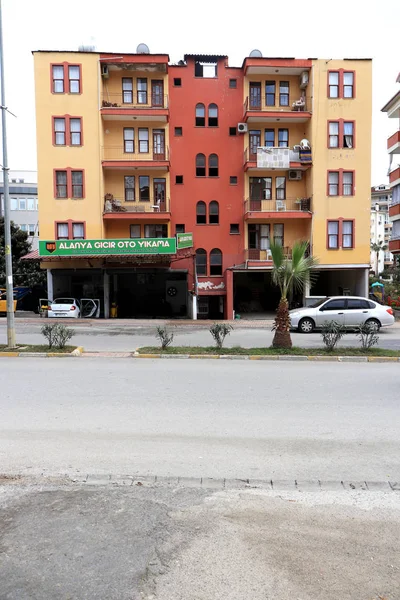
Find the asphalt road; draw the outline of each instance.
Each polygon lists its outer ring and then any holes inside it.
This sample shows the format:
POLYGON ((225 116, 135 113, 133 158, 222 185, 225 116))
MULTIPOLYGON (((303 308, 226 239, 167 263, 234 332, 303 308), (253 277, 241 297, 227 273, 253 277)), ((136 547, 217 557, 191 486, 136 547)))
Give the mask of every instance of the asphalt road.
POLYGON ((0 600, 242 600, 249 597, 253 600, 397 600, 400 596, 400 491, 393 491, 387 482, 400 482, 399 451, 399 366, 395 364, 245 362, 171 359, 167 361, 99 358, 61 359, 0 359, 0 568, 0 600), (212 481, 205 478, 246 478, 238 490, 234 481, 212 481), (157 481, 143 476, 149 473, 158 476, 157 481), (104 477, 109 473, 126 477, 104 477))
MULTIPOLYGON (((76 323, 71 319, 65 323, 77 332, 72 341, 77 345, 83 346, 87 351, 134 351, 137 347, 158 345, 155 335, 156 325, 149 320, 146 325, 136 326, 119 321, 112 325, 106 325, 101 321, 88 324, 82 322, 76 323)), ((235 324, 234 329, 226 339, 225 345, 229 347, 236 346, 249 347, 267 347, 272 344, 273 334, 270 324, 257 327, 246 327, 240 324, 235 324)), ((188 324, 169 327, 174 334, 173 346, 208 346, 213 345, 213 340, 206 326, 188 324)), ((44 321, 21 322, 16 319, 17 343, 42 344, 45 340, 39 331, 44 321)), ((400 321, 392 327, 382 329, 379 335, 379 347, 390 349, 400 350, 400 321)), ((320 333, 306 334, 292 333, 293 345, 314 348, 323 346, 320 333)), ((339 343, 338 347, 353 346, 359 347, 360 343, 354 332, 349 332, 339 343)), ((6 323, 4 317, 0 322, 0 343, 6 343, 6 323)))
POLYGON ((171 359, 167 361, 101 358, 61 359, 2 358, 0 362, 1 391, 0 404, 0 454, 1 470, 6 473, 99 473, 172 475, 177 476, 292 480, 296 479, 400 481, 399 394, 400 372, 398 364, 249 362, 171 359))

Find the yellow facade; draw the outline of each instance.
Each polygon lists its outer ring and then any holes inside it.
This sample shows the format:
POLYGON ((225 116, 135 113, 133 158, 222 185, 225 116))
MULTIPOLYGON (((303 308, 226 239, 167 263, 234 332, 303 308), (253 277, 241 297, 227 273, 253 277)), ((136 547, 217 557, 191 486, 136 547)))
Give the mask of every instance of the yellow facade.
POLYGON ((86 238, 99 238, 103 236, 102 202, 103 188, 100 155, 100 149, 102 145, 102 131, 99 110, 99 55, 94 53, 35 53, 37 149, 38 172, 40 239, 55 239, 55 222, 71 219, 86 222, 86 238), (52 116, 63 116, 66 115, 82 117, 84 145, 80 147, 54 147, 53 141, 52 116), (81 64, 82 80, 82 94, 53 94, 51 88, 51 64, 64 64, 62 63, 81 64), (54 199, 54 169, 84 169, 85 187, 85 199, 54 199))
MULTIPOLYGON (((244 105, 247 110, 247 131, 244 136, 244 160, 255 160, 250 156, 251 132, 261 132, 261 145, 264 146, 265 129, 274 130, 275 146, 278 146, 278 130, 284 128, 289 129, 289 147, 299 144, 303 138, 311 141, 312 165, 305 169, 301 167, 303 178, 299 181, 289 181, 287 171, 253 168, 246 171, 244 197, 250 198, 250 177, 272 177, 272 198, 275 199, 275 177, 286 176, 286 198, 311 197, 312 220, 290 220, 291 226, 284 229, 288 231, 298 230, 298 239, 302 239, 307 230, 313 254, 323 266, 354 267, 368 268, 370 249, 369 230, 370 206, 371 150, 372 84, 372 64, 370 60, 312 60, 310 65, 303 68, 308 71, 309 80, 307 86, 301 90, 299 83, 299 75, 285 75, 285 68, 280 63, 289 63, 289 60, 277 60, 276 69, 281 74, 275 75, 269 58, 264 64, 261 58, 259 63, 249 62, 249 70, 244 79, 244 105), (354 220, 354 248, 333 250, 327 248, 327 224, 329 220, 354 220), (328 148, 328 122, 339 121, 354 121, 355 133, 355 147, 340 149, 328 148), (351 98, 328 98, 328 72, 354 72, 354 84, 355 96, 351 98), (354 172, 354 196, 328 196, 328 171, 354 172), (288 81, 290 90, 287 106, 281 106, 279 101, 280 81, 288 81), (275 83, 275 102, 268 106, 265 86, 267 81, 275 83), (303 95, 305 105, 302 111, 294 113, 292 104, 303 95), (250 89, 256 82, 261 83, 260 102, 250 89), (264 74, 258 73, 264 69, 264 74)), ((260 222, 270 223, 260 215, 260 222)))
POLYGON ((99 53, 37 52, 34 56, 36 95, 37 149, 38 171, 40 236, 42 240, 56 239, 56 222, 72 221, 85 223, 86 238, 129 237, 129 226, 103 220, 104 195, 112 194, 115 199, 124 199, 124 176, 135 176, 135 203, 125 203, 128 210, 133 206, 151 212, 151 206, 154 202, 154 179, 165 179, 166 191, 166 210, 169 210, 170 186, 169 173, 165 164, 159 167, 151 165, 154 160, 169 162, 169 132, 168 123, 154 116, 147 120, 145 116, 132 117, 110 116, 103 118, 100 109, 107 102, 120 105, 122 96, 122 77, 133 77, 133 100, 136 100, 137 78, 148 78, 147 104, 140 104, 141 109, 151 106, 152 80, 163 82, 163 102, 167 107, 167 73, 153 73, 149 78, 149 73, 140 71, 129 72, 111 70, 109 78, 101 77, 99 53), (54 170, 84 170, 84 199, 55 198, 54 183, 54 170), (53 117, 81 117, 83 146, 58 146, 54 145, 53 117), (81 93, 52 93, 52 74, 51 65, 81 65, 81 93), (141 203, 139 199, 139 176, 148 176, 150 180, 150 201, 141 203), (124 150, 124 128, 135 128, 135 153, 126 154, 124 150), (155 155, 154 133, 162 131, 164 136, 165 156, 155 155), (148 129, 149 152, 139 152, 139 129, 148 129), (135 165, 136 161, 151 167, 135 165), (107 167, 103 166, 103 161, 107 161, 107 167))
POLYGON ((372 63, 368 60, 315 60, 312 65, 314 94, 311 124, 311 139, 313 154, 312 181, 313 209, 313 252, 319 259, 321 264, 339 264, 370 265, 370 201, 371 169, 371 129, 372 107, 372 63), (355 248, 350 250, 327 250, 327 237, 326 224, 328 219, 355 219, 355 248), (355 121, 355 147, 351 149, 328 149, 327 144, 327 122, 340 120, 355 121), (327 85, 328 71, 337 71, 341 69, 355 72, 355 97, 351 99, 327 99, 327 85), (327 192, 327 172, 340 169, 355 172, 355 196, 328 197, 327 192))

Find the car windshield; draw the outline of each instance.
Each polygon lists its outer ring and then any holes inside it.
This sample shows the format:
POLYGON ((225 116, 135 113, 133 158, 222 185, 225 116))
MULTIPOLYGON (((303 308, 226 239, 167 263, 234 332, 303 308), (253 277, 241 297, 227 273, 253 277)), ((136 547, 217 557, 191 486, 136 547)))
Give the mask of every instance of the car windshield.
POLYGON ((320 306, 324 303, 330 298, 326 297, 322 299, 321 299, 309 306, 309 308, 315 308, 320 306))
POLYGON ((53 301, 53 304, 62 304, 69 305, 74 304, 74 299, 70 298, 58 298, 53 301))

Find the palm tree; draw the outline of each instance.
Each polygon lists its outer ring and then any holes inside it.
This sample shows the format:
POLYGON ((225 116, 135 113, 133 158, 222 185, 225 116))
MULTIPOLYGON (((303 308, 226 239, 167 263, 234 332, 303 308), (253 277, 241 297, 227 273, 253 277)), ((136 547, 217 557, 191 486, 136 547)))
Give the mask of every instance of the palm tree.
POLYGON ((386 251, 388 247, 384 242, 380 240, 381 241, 371 243, 371 250, 376 253, 375 254, 376 258, 375 265, 375 276, 378 277, 379 275, 379 255, 381 251, 386 251))
POLYGON ((292 252, 292 257, 288 258, 285 254, 282 246, 272 243, 270 248, 273 262, 272 279, 274 284, 278 286, 280 290, 281 296, 276 315, 274 327, 275 333, 273 341, 273 347, 278 348, 292 348, 292 343, 290 333, 290 320, 288 298, 293 292, 302 292, 307 282, 315 279, 315 273, 311 269, 318 264, 318 260, 314 257, 308 256, 309 242, 297 242, 293 245, 292 252))

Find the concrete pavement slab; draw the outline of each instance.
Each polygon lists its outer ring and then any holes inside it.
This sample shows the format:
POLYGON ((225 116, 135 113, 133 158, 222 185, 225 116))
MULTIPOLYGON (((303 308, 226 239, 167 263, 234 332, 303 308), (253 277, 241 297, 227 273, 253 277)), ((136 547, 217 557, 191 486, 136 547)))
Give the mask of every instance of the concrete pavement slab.
POLYGON ((351 600, 396 600, 400 597, 399 563, 400 515, 400 495, 392 492, 353 490, 304 492, 285 490, 164 487, 47 484, 31 482, 0 485, 0 541, 3 559, 0 563, 1 597, 8 600, 58 600, 62 599, 97 600, 160 600, 217 599, 242 600, 251 594, 252 600, 292 600, 296 599, 351 600))

